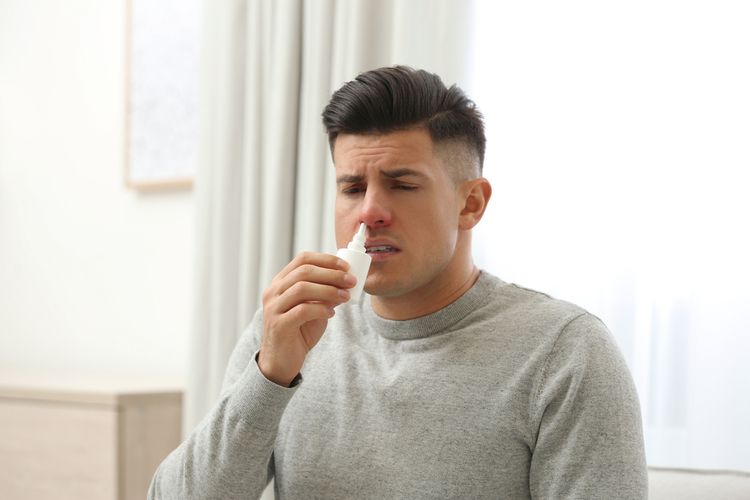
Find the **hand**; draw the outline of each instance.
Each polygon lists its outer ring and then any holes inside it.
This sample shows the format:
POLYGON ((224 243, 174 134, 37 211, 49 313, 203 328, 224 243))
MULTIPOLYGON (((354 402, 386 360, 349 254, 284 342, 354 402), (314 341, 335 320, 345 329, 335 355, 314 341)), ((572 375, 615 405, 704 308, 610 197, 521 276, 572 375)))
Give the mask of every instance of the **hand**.
POLYGON ((276 275, 264 292, 262 297, 264 325, 258 364, 261 371, 266 378, 287 388, 300 371, 307 354, 317 343, 323 335, 328 321, 334 314, 334 307, 350 299, 348 289, 355 285, 357 278, 345 272, 349 269, 348 263, 331 254, 305 252, 300 254, 276 275))

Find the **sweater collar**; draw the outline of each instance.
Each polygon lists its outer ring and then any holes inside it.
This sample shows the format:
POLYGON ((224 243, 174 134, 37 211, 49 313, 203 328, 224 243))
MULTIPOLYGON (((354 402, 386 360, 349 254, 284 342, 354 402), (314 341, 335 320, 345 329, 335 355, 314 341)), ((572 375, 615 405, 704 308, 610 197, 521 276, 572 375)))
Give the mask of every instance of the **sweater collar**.
POLYGON ((362 311, 367 326, 385 338, 391 340, 410 340, 424 338, 447 331, 455 324, 489 300, 496 281, 500 280, 481 270, 479 275, 474 285, 456 300, 438 311, 417 318, 406 320, 392 320, 383 318, 377 315, 372 308, 371 297, 367 294, 362 302, 362 311))

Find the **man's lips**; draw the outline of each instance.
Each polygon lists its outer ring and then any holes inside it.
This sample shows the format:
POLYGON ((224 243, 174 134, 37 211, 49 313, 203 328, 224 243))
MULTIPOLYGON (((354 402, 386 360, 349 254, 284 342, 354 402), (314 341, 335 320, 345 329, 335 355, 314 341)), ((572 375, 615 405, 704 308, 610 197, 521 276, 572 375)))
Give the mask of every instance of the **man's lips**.
POLYGON ((400 248, 397 247, 393 242, 386 240, 368 240, 365 244, 367 254, 373 256, 393 254, 393 253, 400 252, 400 248))

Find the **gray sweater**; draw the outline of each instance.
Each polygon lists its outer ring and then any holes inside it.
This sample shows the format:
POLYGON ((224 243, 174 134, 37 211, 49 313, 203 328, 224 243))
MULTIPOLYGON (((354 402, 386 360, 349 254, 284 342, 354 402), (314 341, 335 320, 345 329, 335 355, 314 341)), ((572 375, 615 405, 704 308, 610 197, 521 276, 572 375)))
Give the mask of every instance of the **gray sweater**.
POLYGON ((630 374, 609 332, 597 318, 576 306, 502 281, 483 271, 475 285, 454 303, 430 315, 407 321, 392 321, 378 317, 371 309, 369 295, 356 304, 340 306, 318 345, 309 354, 302 370, 303 380, 291 388, 283 388, 263 378, 255 361, 263 323, 259 313, 244 333, 231 358, 220 401, 186 440, 162 463, 153 480, 148 498, 191 499, 242 499, 259 497, 270 478, 275 477, 276 498, 362 499, 594 498, 598 499, 647 498, 647 479, 639 405, 630 374))

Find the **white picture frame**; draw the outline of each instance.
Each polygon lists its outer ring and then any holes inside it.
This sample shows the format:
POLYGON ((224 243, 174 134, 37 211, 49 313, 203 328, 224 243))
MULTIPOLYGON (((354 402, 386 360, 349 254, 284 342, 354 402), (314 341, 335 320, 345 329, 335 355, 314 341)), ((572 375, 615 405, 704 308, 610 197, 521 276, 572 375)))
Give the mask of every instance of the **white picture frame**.
POLYGON ((136 190, 187 189, 192 187, 197 155, 198 131, 198 94, 201 16, 199 0, 126 0, 126 48, 125 177, 125 186, 136 190))

